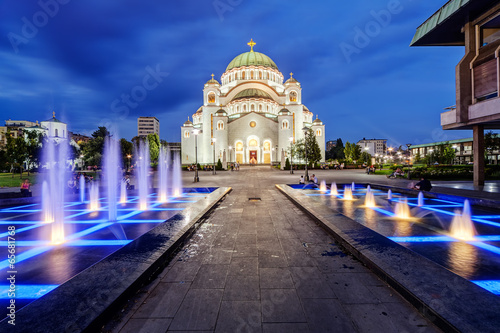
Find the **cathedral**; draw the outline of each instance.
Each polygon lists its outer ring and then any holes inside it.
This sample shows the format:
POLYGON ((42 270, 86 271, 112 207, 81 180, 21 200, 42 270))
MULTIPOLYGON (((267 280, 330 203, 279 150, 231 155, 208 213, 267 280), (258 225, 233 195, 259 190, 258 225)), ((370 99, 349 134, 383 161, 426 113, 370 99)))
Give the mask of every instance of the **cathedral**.
POLYGON ((203 104, 192 116, 192 121, 188 119, 181 128, 181 148, 182 164, 195 164, 196 157, 199 164, 212 164, 220 159, 225 168, 227 163, 254 164, 268 164, 280 162, 284 165, 284 161, 288 156, 290 146, 300 139, 304 139, 304 130, 312 128, 322 153, 322 163, 325 158, 325 125, 318 119, 313 119, 313 113, 302 103, 301 86, 291 73, 289 78, 283 83, 284 77, 273 60, 266 55, 253 50, 255 44, 252 39, 248 44, 251 50, 235 57, 229 64, 220 79, 220 83, 213 77, 207 81, 203 90, 203 104))

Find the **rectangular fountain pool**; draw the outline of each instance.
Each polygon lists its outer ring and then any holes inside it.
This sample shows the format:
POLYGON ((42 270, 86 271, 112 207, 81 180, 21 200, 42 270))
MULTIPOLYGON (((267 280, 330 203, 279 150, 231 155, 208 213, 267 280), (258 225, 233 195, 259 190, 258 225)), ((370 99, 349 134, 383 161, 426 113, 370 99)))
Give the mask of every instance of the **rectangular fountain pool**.
POLYGON ((99 198, 99 209, 94 211, 88 209, 89 202, 64 202, 64 215, 65 243, 56 245, 51 243, 51 224, 43 221, 41 204, 36 203, 0 209, 0 249, 3 253, 4 260, 0 261, 0 305, 7 316, 7 307, 11 299, 15 299, 17 310, 34 300, 48 293, 76 275, 160 224, 165 223, 169 225, 170 238, 184 227, 181 223, 168 221, 175 215, 215 190, 217 188, 184 188, 182 196, 169 198, 167 203, 157 202, 158 193, 151 193, 148 198, 148 210, 139 210, 138 196, 129 196, 126 202, 118 204, 117 213, 117 222, 112 223, 108 221, 107 203, 105 198, 99 198), (8 262, 9 249, 15 256, 15 261, 8 262), (12 276, 16 277, 12 281, 7 280, 12 276))
POLYGON ((352 199, 346 199, 351 184, 345 185, 338 185, 337 194, 332 195, 330 188, 322 191, 312 185, 288 185, 293 188, 303 190, 311 200, 316 200, 399 244, 432 260, 442 266, 495 294, 500 295, 500 211, 485 209, 472 208, 470 219, 476 231, 474 238, 469 240, 462 240, 457 238, 450 233, 450 227, 455 216, 462 214, 464 203, 460 203, 446 200, 424 198, 421 203, 417 197, 410 197, 394 192, 389 200, 387 191, 371 189, 374 199, 374 204, 365 204, 368 189, 364 186, 355 184, 352 194, 352 199), (409 217, 401 217, 396 214, 397 207, 406 204, 409 217))

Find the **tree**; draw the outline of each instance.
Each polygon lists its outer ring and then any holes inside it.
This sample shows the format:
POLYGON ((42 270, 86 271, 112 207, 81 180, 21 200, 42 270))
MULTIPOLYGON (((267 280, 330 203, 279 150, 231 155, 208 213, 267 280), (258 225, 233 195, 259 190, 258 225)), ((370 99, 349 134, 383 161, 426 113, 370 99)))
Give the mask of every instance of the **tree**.
POLYGON ((82 151, 83 151, 84 159, 87 165, 101 165, 102 154, 103 154, 105 138, 111 135, 110 134, 106 127, 100 126, 97 130, 92 133, 92 139, 88 143, 84 145, 82 151))
POLYGON ((360 158, 361 154, 361 147, 355 143, 349 143, 347 140, 344 150, 345 158, 350 162, 356 161, 360 158))
POLYGON ((337 141, 334 152, 334 157, 332 158, 339 159, 345 159, 344 149, 344 145, 341 138, 338 138, 337 141))
POLYGON ((150 161, 153 163, 158 161, 159 154, 160 148, 160 140, 158 134, 154 133, 155 134, 148 134, 147 139, 149 144, 150 156, 150 161))
POLYGON ((485 159, 486 159, 488 154, 489 154, 493 153, 491 152, 496 150, 496 151, 500 150, 500 136, 496 133, 491 132, 493 131, 489 131, 484 135, 485 159))
POLYGON ((456 153, 454 148, 453 148, 449 145, 447 145, 444 149, 443 153, 443 157, 444 163, 448 164, 452 164, 454 159, 455 159, 456 153))
POLYGON ((360 156, 360 162, 368 164, 371 164, 371 161, 372 155, 365 151, 363 151, 360 156))
POLYGON ((24 131, 26 144, 26 153, 25 160, 29 177, 30 168, 35 164, 38 165, 39 163, 41 152, 42 147, 42 143, 44 135, 42 132, 35 130, 27 130, 29 131, 24 131))
POLYGON ((296 143, 295 154, 296 157, 305 161, 309 165, 314 165, 320 161, 322 157, 321 154, 321 150, 317 142, 316 137, 313 131, 310 128, 306 133, 305 138, 300 140, 296 143), (307 156, 307 162, 306 159, 306 154, 307 156))
POLYGON ((285 163, 285 169, 287 170, 291 168, 291 166, 289 158, 287 156, 285 163))
POLYGON ((131 160, 127 157, 132 155, 133 151, 133 143, 129 141, 128 142, 125 138, 121 138, 123 139, 120 139, 120 144, 122 159, 122 165, 127 167, 128 168, 130 161, 131 160))

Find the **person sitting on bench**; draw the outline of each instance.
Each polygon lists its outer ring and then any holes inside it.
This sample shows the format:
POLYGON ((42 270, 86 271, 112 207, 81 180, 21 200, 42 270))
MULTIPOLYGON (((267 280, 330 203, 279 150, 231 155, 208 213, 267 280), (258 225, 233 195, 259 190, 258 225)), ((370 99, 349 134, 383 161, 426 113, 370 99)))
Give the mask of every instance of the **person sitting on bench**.
POLYGON ((30 192, 30 186, 29 179, 25 179, 24 182, 21 183, 21 187, 20 190, 23 197, 28 197, 30 192))

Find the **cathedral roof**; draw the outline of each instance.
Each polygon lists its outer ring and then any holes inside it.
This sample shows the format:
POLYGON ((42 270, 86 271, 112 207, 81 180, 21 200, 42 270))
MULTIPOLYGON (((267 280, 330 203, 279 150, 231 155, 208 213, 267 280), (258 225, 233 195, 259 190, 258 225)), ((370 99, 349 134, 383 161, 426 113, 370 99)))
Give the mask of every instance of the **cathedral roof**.
POLYGON ((243 53, 235 57, 229 64, 226 69, 226 72, 234 68, 245 66, 259 66, 270 67, 277 70, 279 69, 272 59, 265 54, 253 51, 253 46, 257 44, 251 40, 248 44, 252 49, 248 52, 243 53))
POLYGON ((220 85, 220 83, 218 81, 214 79, 214 74, 211 74, 212 78, 205 83, 208 84, 216 84, 220 85))
POLYGON ((251 89, 246 89, 238 93, 232 100, 234 100, 246 98, 258 98, 271 99, 272 101, 272 97, 269 94, 264 91, 260 90, 261 89, 249 88, 251 89))
POLYGON ((227 114, 225 110, 221 108, 222 109, 217 110, 217 113, 216 111, 215 116, 227 116, 227 114))
POLYGON ((282 108, 278 113, 278 115, 290 115, 290 111, 286 108, 282 108))
POLYGON ((184 126, 193 126, 193 123, 189 120, 189 116, 188 119, 184 124, 184 126))

